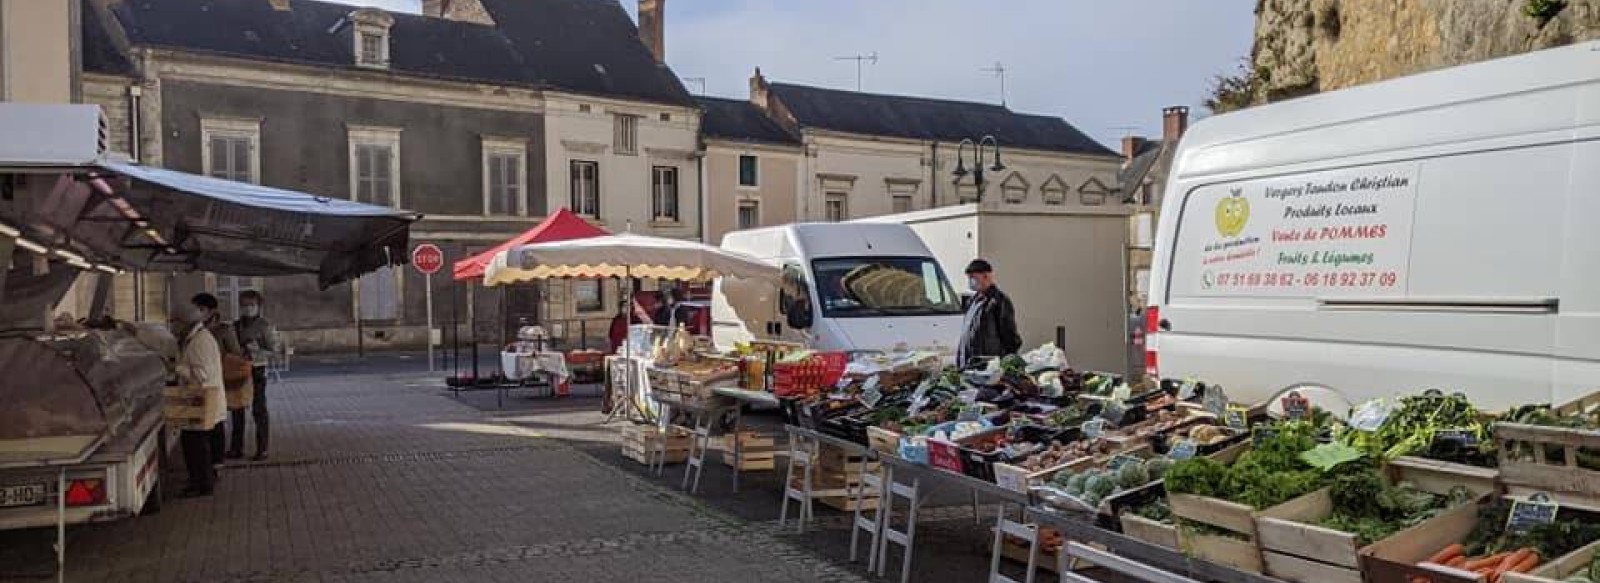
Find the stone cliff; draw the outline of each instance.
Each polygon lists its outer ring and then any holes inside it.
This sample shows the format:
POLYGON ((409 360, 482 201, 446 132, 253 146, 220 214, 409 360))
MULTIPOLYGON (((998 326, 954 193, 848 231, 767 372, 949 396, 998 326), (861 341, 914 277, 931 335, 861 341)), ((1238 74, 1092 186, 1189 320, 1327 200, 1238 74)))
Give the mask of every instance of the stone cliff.
POLYGON ((1326 91, 1434 69, 1567 44, 1600 37, 1600 0, 1258 0, 1254 47, 1248 67, 1235 82, 1233 96, 1224 95, 1217 108, 1279 100, 1320 91, 1326 91))

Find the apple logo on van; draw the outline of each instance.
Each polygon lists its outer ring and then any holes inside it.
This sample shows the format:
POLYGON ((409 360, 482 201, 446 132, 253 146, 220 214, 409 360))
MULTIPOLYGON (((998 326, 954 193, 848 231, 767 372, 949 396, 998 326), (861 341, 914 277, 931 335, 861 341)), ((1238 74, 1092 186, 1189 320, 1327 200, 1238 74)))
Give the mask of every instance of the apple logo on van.
POLYGON ((1242 196, 1242 189, 1231 189, 1230 195, 1219 200, 1215 210, 1215 220, 1218 231, 1223 237, 1235 237, 1241 234, 1248 221, 1250 212, 1250 206, 1247 199, 1242 196))

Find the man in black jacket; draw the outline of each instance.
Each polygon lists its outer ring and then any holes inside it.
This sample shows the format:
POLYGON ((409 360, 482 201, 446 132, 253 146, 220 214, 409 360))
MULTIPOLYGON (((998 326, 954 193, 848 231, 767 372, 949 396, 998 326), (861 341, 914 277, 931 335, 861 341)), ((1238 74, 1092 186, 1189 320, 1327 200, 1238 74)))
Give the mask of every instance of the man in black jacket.
POLYGON ((958 353, 958 363, 965 367, 972 358, 1005 356, 1016 353, 1021 347, 1022 341, 1016 327, 1014 306, 1011 301, 994 283, 992 266, 985 259, 975 259, 965 268, 969 287, 975 294, 970 301, 963 323, 963 334, 958 353))

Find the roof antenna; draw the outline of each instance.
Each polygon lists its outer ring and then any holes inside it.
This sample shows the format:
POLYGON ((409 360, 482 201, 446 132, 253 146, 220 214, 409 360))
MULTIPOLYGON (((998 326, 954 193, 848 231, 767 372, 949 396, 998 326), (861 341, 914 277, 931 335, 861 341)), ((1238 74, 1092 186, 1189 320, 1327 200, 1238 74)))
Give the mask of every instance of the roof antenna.
POLYGON ((863 67, 864 64, 876 64, 878 60, 878 54, 874 51, 868 55, 843 56, 834 58, 835 61, 855 61, 857 69, 857 92, 862 91, 863 85, 862 81, 863 67))
POLYGON ((996 61, 994 65, 991 67, 981 69, 982 71, 991 73, 999 79, 1001 102, 1002 108, 1007 105, 1005 82, 1005 77, 1006 69, 1001 62, 996 61))
POLYGON ((707 79, 704 77, 686 77, 682 80, 689 83, 696 83, 699 87, 699 91, 695 94, 698 96, 704 96, 706 89, 706 85, 707 79))

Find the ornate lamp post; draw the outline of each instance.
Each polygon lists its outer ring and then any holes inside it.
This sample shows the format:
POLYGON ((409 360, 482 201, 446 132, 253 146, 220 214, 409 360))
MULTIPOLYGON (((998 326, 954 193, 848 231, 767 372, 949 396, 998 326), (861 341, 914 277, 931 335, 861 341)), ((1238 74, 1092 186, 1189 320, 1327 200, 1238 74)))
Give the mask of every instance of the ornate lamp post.
POLYGON ((992 152, 993 164, 987 169, 997 173, 1006 169, 1006 165, 1002 164, 1000 147, 996 139, 991 135, 985 135, 976 142, 969 138, 965 138, 958 144, 957 161, 957 166, 953 172, 958 181, 969 174, 973 176, 977 197, 980 201, 983 194, 986 155, 985 145, 989 146, 992 152), (973 149, 973 169, 969 171, 966 166, 966 159, 964 155, 969 146, 973 149))

